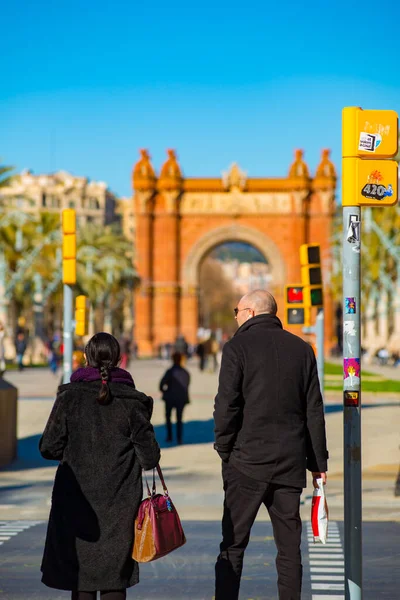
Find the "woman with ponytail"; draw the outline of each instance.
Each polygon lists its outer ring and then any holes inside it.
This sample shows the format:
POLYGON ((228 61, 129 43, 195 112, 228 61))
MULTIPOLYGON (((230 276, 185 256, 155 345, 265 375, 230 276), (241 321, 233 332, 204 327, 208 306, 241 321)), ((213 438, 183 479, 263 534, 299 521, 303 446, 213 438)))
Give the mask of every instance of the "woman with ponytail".
POLYGON ((101 600, 125 600, 126 589, 139 582, 138 564, 131 558, 134 539, 134 520, 143 495, 141 469, 153 469, 159 461, 160 452, 150 420, 152 413, 153 399, 136 390, 131 374, 118 367, 120 360, 120 348, 117 340, 108 333, 97 333, 88 343, 85 349, 86 366, 73 372, 70 383, 59 387, 57 397, 39 445, 42 456, 47 459, 60 461, 55 478, 49 522, 41 570, 43 583, 51 588, 70 590, 72 600, 94 600, 99 590, 101 600))

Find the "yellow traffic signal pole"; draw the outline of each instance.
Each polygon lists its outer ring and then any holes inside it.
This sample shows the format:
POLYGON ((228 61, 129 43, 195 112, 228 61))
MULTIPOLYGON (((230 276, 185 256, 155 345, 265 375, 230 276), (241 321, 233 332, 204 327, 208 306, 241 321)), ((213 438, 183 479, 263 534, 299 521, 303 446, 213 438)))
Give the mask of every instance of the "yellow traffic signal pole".
POLYGON ((356 107, 343 108, 342 134, 343 224, 343 369, 344 376, 343 397, 344 429, 344 534, 345 556, 345 600, 362 600, 362 479, 361 456, 361 344, 360 327, 361 283, 360 279, 361 261, 361 205, 393 205, 397 200, 397 165, 392 161, 375 159, 386 158, 396 155, 398 130, 397 114, 392 111, 363 110, 356 107))
POLYGON ((63 338, 64 347, 63 358, 63 383, 69 383, 72 370, 73 338, 73 321, 72 317, 73 311, 73 290, 72 285, 76 283, 76 217, 75 210, 71 209, 64 209, 62 215, 63 239, 63 338))

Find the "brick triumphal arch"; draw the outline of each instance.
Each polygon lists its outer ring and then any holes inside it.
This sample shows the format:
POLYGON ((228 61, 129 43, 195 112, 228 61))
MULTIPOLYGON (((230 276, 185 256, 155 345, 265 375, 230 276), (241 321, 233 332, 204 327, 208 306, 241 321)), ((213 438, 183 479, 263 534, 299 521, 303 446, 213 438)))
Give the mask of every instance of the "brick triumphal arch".
MULTIPOLYGON (((157 177, 147 152, 143 150, 133 172, 134 201, 136 224, 136 261, 141 283, 135 295, 135 336, 140 356, 155 355, 160 344, 173 342, 180 333, 191 343, 195 343, 198 326, 198 288, 200 264, 206 255, 219 244, 230 241, 247 242, 259 250, 270 264, 272 278, 270 289, 277 299, 283 319, 283 286, 287 283, 300 282, 299 247, 302 243, 320 243, 326 287, 326 332, 328 341, 332 336, 332 305, 329 292, 330 258, 330 239, 336 179, 334 166, 329 159, 329 151, 324 150, 315 177, 311 177, 301 151, 297 150, 287 178, 250 178, 235 164, 220 178, 184 178, 174 152, 168 149, 168 158, 157 177)), ((300 335, 299 327, 292 330, 300 335)))

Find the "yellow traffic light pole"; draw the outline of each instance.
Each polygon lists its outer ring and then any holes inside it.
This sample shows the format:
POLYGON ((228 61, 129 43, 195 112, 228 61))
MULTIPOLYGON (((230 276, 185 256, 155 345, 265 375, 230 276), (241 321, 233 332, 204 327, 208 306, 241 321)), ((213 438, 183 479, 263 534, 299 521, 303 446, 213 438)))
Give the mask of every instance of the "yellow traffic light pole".
POLYGON ((72 318, 73 306, 73 290, 72 285, 76 284, 76 214, 74 209, 65 209, 62 213, 63 247, 63 340, 64 344, 63 361, 63 383, 69 383, 72 371, 73 331, 73 322, 72 318))
POLYGON ((343 108, 342 132, 343 228, 343 371, 344 375, 343 398, 344 428, 344 496, 345 600, 362 600, 362 480, 361 457, 361 345, 360 328, 361 320, 360 309, 361 297, 360 293, 361 243, 361 206, 385 206, 397 203, 397 163, 388 159, 396 155, 398 139, 398 115, 393 111, 363 110, 357 107, 343 108))

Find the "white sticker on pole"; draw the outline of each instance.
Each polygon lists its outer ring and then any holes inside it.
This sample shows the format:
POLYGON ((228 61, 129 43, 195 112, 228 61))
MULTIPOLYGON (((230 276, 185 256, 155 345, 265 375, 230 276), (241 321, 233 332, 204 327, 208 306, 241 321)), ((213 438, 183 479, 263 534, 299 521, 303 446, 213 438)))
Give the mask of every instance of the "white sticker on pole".
POLYGON ((321 542, 322 544, 326 544, 328 533, 328 508, 325 493, 323 482, 321 478, 316 480, 318 487, 314 489, 312 500, 311 517, 312 527, 314 538, 314 542, 321 542))

